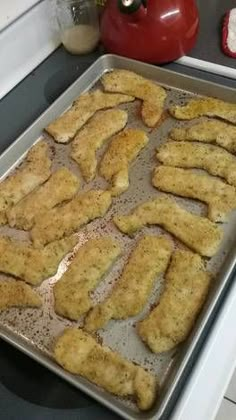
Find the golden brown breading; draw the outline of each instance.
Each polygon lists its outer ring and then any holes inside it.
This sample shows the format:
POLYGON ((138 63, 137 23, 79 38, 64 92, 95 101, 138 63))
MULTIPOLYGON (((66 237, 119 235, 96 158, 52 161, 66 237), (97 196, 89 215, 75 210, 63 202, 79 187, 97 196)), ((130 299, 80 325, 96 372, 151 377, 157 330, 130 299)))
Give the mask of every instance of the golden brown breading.
POLYGON ((199 200, 204 202, 209 205, 208 214, 209 219, 215 222, 223 222, 227 220, 227 214, 236 208, 236 189, 232 186, 229 185, 214 177, 207 175, 197 174, 191 170, 165 166, 158 166, 155 170, 152 182, 154 186, 165 192, 169 192, 181 196, 199 200))
POLYGON ((48 145, 45 142, 41 141, 30 149, 22 165, 12 174, 0 183, 0 225, 7 223, 6 211, 20 201, 24 197, 48 179, 51 173, 50 169, 51 167, 51 161, 48 155, 49 149, 48 145))
POLYGON ((0 226, 3 225, 7 224, 7 219, 6 212, 4 211, 1 212, 0 210, 0 226))
POLYGON ((35 249, 28 243, 11 239, 8 237, 0 237, 0 272, 12 275, 21 279, 33 285, 39 285, 44 280, 50 277, 56 273, 60 262, 65 255, 74 247, 77 242, 77 238, 73 237, 54 242, 42 249, 35 249))
POLYGON ((151 81, 133 72, 125 70, 114 70, 114 71, 107 73, 103 76, 101 80, 105 90, 111 92, 119 92, 134 96, 144 101, 141 112, 144 123, 149 127, 154 127, 160 119, 162 115, 164 108, 164 103, 167 95, 165 91, 162 87, 151 81))
POLYGON ((170 132, 170 136, 173 140, 180 141, 196 141, 208 143, 215 143, 223 147, 232 153, 236 153, 236 127, 232 125, 218 120, 214 119, 212 120, 208 120, 201 122, 196 123, 190 127, 175 128, 170 132))
POLYGON ((8 222, 11 227, 16 227, 20 229, 29 230, 34 225, 35 219, 57 205, 64 201, 71 199, 78 191, 80 184, 79 179, 70 171, 65 167, 63 167, 54 172, 46 183, 41 186, 28 195, 16 205, 7 212, 8 222))
POLYGON ((40 296, 28 285, 23 282, 14 280, 9 280, 5 281, 0 279, 0 312, 9 308, 14 307, 34 307, 38 308, 38 307, 42 306, 42 302, 40 296))
POLYGON ((139 241, 121 275, 108 297, 103 302, 96 306, 90 311, 85 320, 85 329, 89 332, 93 332, 100 328, 104 327, 110 319, 126 319, 136 315, 143 310, 152 291, 154 283, 157 277, 165 271, 168 265, 172 250, 172 243, 166 237, 150 236, 145 236, 139 241))
POLYGON ((192 249, 204 256, 212 257, 217 252, 220 242, 223 236, 223 230, 216 224, 203 217, 198 216, 187 211, 181 207, 172 199, 166 196, 162 196, 137 206, 128 216, 115 216, 113 220, 116 225, 121 232, 131 235, 142 228, 146 225, 159 225, 168 231, 192 249))
POLYGON ((187 251, 176 251, 173 256, 170 266, 166 275, 166 282, 165 289, 156 308, 152 310, 145 320, 139 323, 138 330, 140 336, 153 352, 158 353, 168 351, 172 349, 187 338, 204 303, 210 286, 211 276, 204 268, 204 264, 200 256, 187 251))
POLYGON ((147 410, 151 408, 155 400, 157 392, 157 383, 156 378, 141 367, 125 359, 117 353, 100 344, 91 336, 82 330, 74 328, 67 328, 57 340, 54 350, 54 355, 56 362, 66 370, 74 374, 80 375, 85 378, 115 395, 122 396, 134 397, 140 410, 147 410))
POLYGON ((142 105, 141 112, 142 119, 146 126, 150 128, 154 128, 157 124, 162 122, 162 116, 164 116, 164 104, 166 96, 166 95, 163 94, 159 100, 157 104, 151 103, 153 102, 144 101, 142 105))
POLYGON ((77 135, 72 143, 72 149, 71 156, 79 165, 84 179, 88 182, 95 178, 97 163, 96 152, 109 138, 117 133, 124 128, 128 119, 128 113, 119 109, 110 109, 112 110, 101 111, 95 115, 81 131, 77 135))
POLYGON ((88 223, 96 218, 103 217, 112 203, 111 195, 110 192, 101 190, 91 190, 86 192, 85 192, 78 195, 69 202, 59 207, 50 210, 41 217, 39 217, 35 220, 35 224, 31 232, 31 236, 35 247, 41 247, 51 242, 78 231, 81 226, 88 223))
POLYGON ((120 254, 121 250, 119 243, 111 238, 107 237, 103 237, 101 238, 88 240, 84 245, 80 247, 75 256, 68 269, 54 287, 54 298, 55 312, 58 314, 73 320, 77 320, 92 307, 92 301, 89 294, 97 285, 104 275, 111 267, 120 254))
POLYGON ((94 115, 96 111, 107 108, 111 108, 123 103, 132 102, 135 98, 130 96, 119 94, 108 94, 103 92, 99 90, 94 90, 96 91, 86 93, 81 95, 73 104, 71 108, 58 118, 51 123, 45 130, 54 138, 56 142, 62 143, 66 143, 72 139, 83 125, 94 115))
POLYGON ((225 179, 230 184, 236 186, 236 157, 220 147, 206 144, 199 144, 188 142, 168 142, 161 146, 157 152, 157 158, 166 165, 187 168, 194 168, 203 169, 215 176, 218 176, 225 179))
POLYGON ((107 181, 112 183, 111 194, 115 196, 119 195, 128 189, 129 185, 129 165, 138 155, 141 150, 145 147, 148 142, 148 137, 144 131, 135 129, 125 129, 115 137, 110 144, 101 162, 100 169, 100 175, 104 177, 107 181))
POLYGON ((175 105, 171 107, 169 111, 170 111, 171 115, 178 119, 184 120, 188 120, 204 116, 214 117, 218 117, 233 123, 236 124, 236 104, 230 103, 225 102, 221 100, 213 98, 204 98, 202 99, 193 99, 189 101, 186 105, 182 106, 175 105))

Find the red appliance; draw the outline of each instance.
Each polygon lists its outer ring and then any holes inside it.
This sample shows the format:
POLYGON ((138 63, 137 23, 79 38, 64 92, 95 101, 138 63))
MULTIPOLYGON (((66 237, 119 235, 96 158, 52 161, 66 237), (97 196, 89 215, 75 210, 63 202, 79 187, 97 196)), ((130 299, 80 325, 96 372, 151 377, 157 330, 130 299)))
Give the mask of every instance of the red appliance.
POLYGON ((163 63, 172 61, 188 53, 193 47, 196 41, 199 24, 199 16, 195 0, 107 0, 103 14, 101 18, 101 38, 104 46, 108 52, 147 62, 156 63, 163 63))

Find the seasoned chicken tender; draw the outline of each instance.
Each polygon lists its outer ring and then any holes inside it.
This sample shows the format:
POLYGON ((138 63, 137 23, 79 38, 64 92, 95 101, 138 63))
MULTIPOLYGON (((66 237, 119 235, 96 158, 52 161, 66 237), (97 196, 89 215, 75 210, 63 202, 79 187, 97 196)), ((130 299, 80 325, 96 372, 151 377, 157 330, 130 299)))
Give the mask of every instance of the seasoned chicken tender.
POLYGON ((129 216, 115 216, 113 220, 116 225, 121 232, 131 235, 142 228, 146 225, 159 225, 175 236, 190 248, 204 256, 211 257, 217 252, 220 242, 223 236, 223 231, 218 225, 203 217, 198 216, 187 211, 181 207, 172 199, 166 196, 162 196, 141 204, 134 209, 129 216))
POLYGON ((110 137, 114 135, 124 128, 128 119, 128 112, 117 109, 110 109, 112 110, 101 111, 95 115, 81 131, 77 135, 72 143, 72 149, 71 156, 79 165, 84 179, 88 182, 95 178, 96 173, 97 163, 96 153, 110 137))
POLYGON ((236 157, 220 147, 206 144, 200 144, 184 142, 179 143, 175 142, 167 142, 158 149, 157 154, 158 160, 166 165, 170 166, 188 168, 194 168, 203 169, 214 176, 218 176, 226 180, 230 184, 236 186, 236 157))
POLYGON ((172 245, 171 241, 164 237, 152 236, 145 236, 139 241, 121 275, 110 294, 105 301, 98 305, 90 312, 85 320, 85 329, 90 332, 93 332, 100 328, 104 327, 110 319, 126 319, 136 315, 143 310, 153 289, 156 278, 161 274, 166 271, 172 251, 172 245))
POLYGON ((119 94, 111 94, 105 93, 100 90, 94 90, 96 91, 86 93, 81 95, 73 104, 71 108, 58 118, 49 125, 45 130, 53 137, 56 142, 61 143, 66 143, 74 138, 79 129, 81 129, 86 122, 99 110, 107 108, 111 108, 117 106, 117 105, 134 101, 135 97, 119 94))
POLYGON ((37 308, 42 306, 42 302, 40 296, 28 285, 21 281, 11 280, 0 280, 0 312, 7 309, 14 307, 19 307, 24 308, 33 307, 37 308))
POLYGON ((153 352, 158 353, 169 351, 187 338, 193 327, 196 319, 204 303, 208 293, 211 281, 211 276, 204 268, 204 264, 200 256, 187 251, 176 251, 173 256, 170 266, 166 275, 166 282, 164 291, 157 306, 150 313, 147 318, 140 322, 138 326, 138 332, 143 341, 148 345, 153 352))
POLYGON ((50 277, 56 273, 60 262, 67 253, 74 247, 77 242, 77 238, 73 237, 54 242, 42 249, 35 249, 28 243, 11 239, 8 237, 0 237, 0 272, 12 275, 21 279, 33 285, 40 285, 42 281, 50 277))
POLYGON ((136 159, 139 153, 148 143, 148 137, 144 131, 135 129, 125 129, 114 138, 108 148, 101 162, 100 169, 100 175, 106 179, 107 181, 112 183, 111 194, 114 196, 118 196, 127 190, 129 186, 129 164, 136 159))
POLYGON ((157 104, 151 103, 153 102, 144 101, 142 105, 141 112, 142 119, 145 125, 150 128, 153 128, 162 122, 162 118, 164 115, 164 104, 166 96, 166 94, 164 94, 160 97, 159 95, 159 99, 157 104))
POLYGON ((219 120, 214 119, 212 120, 208 120, 203 122, 199 122, 189 127, 174 128, 170 133, 170 137, 174 140, 179 141, 197 141, 207 143, 215 143, 232 153, 236 153, 236 126, 234 126, 219 120))
POLYGON ((106 273, 111 267, 120 254, 121 250, 119 243, 111 238, 107 237, 88 240, 84 245, 80 247, 75 256, 68 269, 63 275, 61 279, 56 283, 53 290, 54 292, 55 312, 58 314, 73 320, 77 320, 92 307, 92 301, 89 294, 98 284, 106 273))
POLYGON ((22 165, 12 174, 0 183, 0 225, 7 223, 6 211, 17 203, 28 194, 48 179, 51 173, 50 169, 51 167, 51 160, 48 155, 49 151, 48 145, 45 142, 41 141, 30 149, 22 165))
POLYGON ((169 192, 178 195, 202 201, 209 205, 208 216, 213 222, 223 222, 227 220, 227 214, 236 208, 236 189, 232 186, 229 185, 214 177, 195 173, 191 170, 164 166, 158 166, 155 170, 152 182, 154 186, 165 192, 169 192))
POLYGON ((91 190, 80 194, 75 197, 69 202, 59 207, 50 210, 42 216, 36 218, 34 227, 31 231, 31 236, 35 247, 42 247, 47 244, 63 237, 68 236, 79 230, 80 227, 99 217, 103 217, 112 203, 111 195, 110 192, 101 190, 91 190))
POLYGON ((101 80, 105 90, 111 92, 118 92, 123 93, 134 96, 139 99, 144 100, 141 113, 142 113, 142 118, 145 124, 149 127, 154 127, 160 119, 162 115, 164 108, 164 103, 167 95, 165 89, 153 82, 133 72, 126 70, 115 70, 104 75, 101 80))
POLYGON ((28 230, 31 229, 35 221, 39 215, 43 215, 47 211, 64 201, 72 198, 78 191, 80 183, 78 178, 70 171, 65 167, 63 167, 54 172, 46 183, 41 186, 23 199, 17 205, 13 207, 7 212, 8 222, 11 227, 16 227, 20 229, 28 230))
POLYGON ((81 329, 71 328, 67 328, 57 340, 54 350, 54 355, 56 362, 66 370, 73 374, 80 375, 109 392, 122 397, 134 397, 140 410, 147 410, 151 408, 155 400, 158 388, 157 382, 156 378, 141 367, 125 359, 117 353, 100 344, 91 336, 81 329))
POLYGON ((213 98, 204 98, 202 99, 193 99, 189 101, 186 105, 182 106, 177 106, 179 105, 172 106, 169 110, 172 116, 173 116, 177 119, 184 120, 189 120, 203 116, 214 117, 218 117, 222 119, 230 122, 236 124, 236 104, 230 103, 225 102, 221 100, 213 98))

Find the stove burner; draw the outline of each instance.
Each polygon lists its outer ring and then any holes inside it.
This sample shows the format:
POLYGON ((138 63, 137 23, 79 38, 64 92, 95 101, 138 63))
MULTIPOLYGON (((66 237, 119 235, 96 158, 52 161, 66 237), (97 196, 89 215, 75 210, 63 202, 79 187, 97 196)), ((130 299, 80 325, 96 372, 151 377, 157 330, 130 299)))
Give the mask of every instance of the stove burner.
POLYGON ((0 381, 10 392, 27 401, 44 407, 62 409, 74 409, 92 406, 96 404, 93 400, 68 384, 55 375, 3 341, 0 341, 0 381))

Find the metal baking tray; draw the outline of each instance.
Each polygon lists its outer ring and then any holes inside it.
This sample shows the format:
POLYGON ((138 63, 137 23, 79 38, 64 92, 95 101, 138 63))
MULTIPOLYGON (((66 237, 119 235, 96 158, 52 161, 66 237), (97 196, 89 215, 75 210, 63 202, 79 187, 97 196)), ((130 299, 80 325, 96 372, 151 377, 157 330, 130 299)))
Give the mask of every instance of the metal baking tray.
MULTIPOLYGON (((188 340, 175 350, 165 354, 156 355, 150 352, 140 340, 134 328, 136 321, 143 318, 158 297, 163 287, 162 277, 157 280, 155 289, 146 308, 139 316, 127 321, 113 321, 98 334, 103 338, 103 343, 118 351, 124 356, 142 365, 150 371, 156 374, 160 381, 161 389, 154 407, 149 412, 141 413, 132 402, 112 396, 79 376, 74 376, 61 369, 52 359, 52 348, 55 337, 68 325, 79 326, 79 322, 71 322, 56 315, 53 309, 53 301, 52 286, 65 269, 69 258, 65 258, 59 267, 57 275, 43 282, 38 289, 44 300, 43 310, 31 310, 11 309, 0 314, 0 337, 7 341, 60 376, 73 385, 91 396, 126 419, 168 419, 170 411, 182 391, 185 380, 191 373, 191 368, 196 360, 200 348, 214 318, 231 283, 236 263, 236 253, 234 240, 236 223, 236 211, 224 227, 225 234, 219 252, 211 259, 206 261, 206 267, 216 275, 206 303, 188 340)), ((100 86, 99 79, 106 71, 119 68, 132 70, 165 86, 168 92, 167 106, 171 103, 183 103, 194 95, 214 96, 230 102, 235 100, 235 90, 153 66, 112 55, 104 55, 97 60, 48 110, 7 149, 0 158, 0 176, 3 178, 17 166, 29 148, 43 135, 53 150, 53 164, 54 168, 65 164, 80 177, 77 165, 68 158, 69 145, 59 145, 43 132, 44 127, 68 108, 74 99, 86 90, 100 86)), ((138 127, 147 131, 150 139, 149 146, 142 152, 130 170, 130 189, 114 201, 112 208, 103 219, 96 220, 78 232, 78 247, 89 238, 107 234, 117 237, 122 244, 125 251, 123 256, 116 264, 112 270, 93 295, 95 302, 106 294, 119 274, 137 240, 144 232, 154 234, 162 233, 170 237, 167 233, 157 227, 146 228, 133 239, 121 234, 112 223, 112 216, 117 213, 126 213, 137 204, 159 194, 151 185, 150 178, 151 171, 157 164, 155 153, 156 147, 166 140, 168 132, 173 125, 179 124, 170 117, 165 119, 159 128, 151 130, 146 128, 138 115, 139 102, 120 106, 129 111, 129 126, 138 127)), ((206 214, 206 206, 195 201, 176 197, 175 199, 186 208, 199 214, 206 214)), ((0 233, 27 240, 28 234, 2 226, 0 233)), ((98 176, 95 181, 87 185, 83 184, 84 189, 95 187, 106 187, 106 183, 98 176)), ((178 247, 184 246, 172 238, 178 247)))

